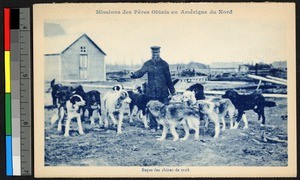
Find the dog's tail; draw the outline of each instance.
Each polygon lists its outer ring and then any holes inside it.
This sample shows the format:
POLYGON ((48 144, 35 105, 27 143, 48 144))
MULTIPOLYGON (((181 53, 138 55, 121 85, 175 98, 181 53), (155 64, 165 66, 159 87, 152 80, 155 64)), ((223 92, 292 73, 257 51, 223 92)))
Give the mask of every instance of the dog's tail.
POLYGON ((276 105, 276 103, 272 101, 265 101, 264 105, 265 103, 265 107, 275 107, 276 105))
POLYGON ((172 81, 173 85, 174 85, 179 82, 179 79, 176 79, 172 81))

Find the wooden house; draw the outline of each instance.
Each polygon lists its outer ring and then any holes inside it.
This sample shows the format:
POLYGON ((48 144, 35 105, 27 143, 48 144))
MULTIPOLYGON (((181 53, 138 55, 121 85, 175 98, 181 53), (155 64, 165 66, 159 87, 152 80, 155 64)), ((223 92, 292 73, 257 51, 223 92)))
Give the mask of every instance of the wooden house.
POLYGON ((57 79, 61 81, 106 81, 106 72, 105 59, 106 53, 86 34, 79 36, 69 36, 67 35, 51 37, 44 37, 44 70, 45 80, 57 79))

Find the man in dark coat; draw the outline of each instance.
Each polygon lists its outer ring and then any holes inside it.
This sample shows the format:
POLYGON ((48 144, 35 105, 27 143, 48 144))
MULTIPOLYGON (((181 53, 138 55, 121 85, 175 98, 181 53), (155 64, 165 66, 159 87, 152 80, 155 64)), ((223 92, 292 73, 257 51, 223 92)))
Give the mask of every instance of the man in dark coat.
MULTIPOLYGON (((165 104, 168 103, 168 98, 170 94, 175 94, 175 91, 174 86, 172 82, 168 63, 162 59, 160 57, 160 47, 156 46, 152 46, 154 47, 151 47, 152 51, 152 58, 144 63, 141 69, 131 74, 131 78, 141 78, 146 72, 148 75, 148 82, 146 90, 146 93, 148 97, 148 101, 153 100, 158 100, 165 104)), ((150 128, 157 128, 157 123, 154 117, 150 117, 150 128)))

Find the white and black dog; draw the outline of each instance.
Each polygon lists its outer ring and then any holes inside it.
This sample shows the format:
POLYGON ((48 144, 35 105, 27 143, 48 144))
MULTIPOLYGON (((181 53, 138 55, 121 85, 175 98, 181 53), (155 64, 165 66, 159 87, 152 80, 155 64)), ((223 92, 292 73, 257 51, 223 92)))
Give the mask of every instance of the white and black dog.
MULTIPOLYGON (((70 86, 59 86, 58 90, 57 88, 56 91, 55 96, 57 99, 57 103, 58 105, 56 111, 54 111, 54 114, 51 119, 51 123, 52 125, 58 120, 62 121, 66 112, 66 104, 69 99, 75 94, 77 94, 79 95, 84 93, 82 86, 76 86, 75 88, 70 86)), ((61 126, 62 125, 58 126, 58 131, 62 131, 61 126)))
POLYGON ((136 86, 132 89, 134 90, 127 91, 131 101, 129 104, 130 114, 130 123, 134 122, 133 121, 134 108, 135 109, 137 109, 137 114, 140 119, 142 119, 145 128, 149 128, 146 116, 146 105, 149 99, 145 93, 145 91, 142 84, 142 86, 136 86))
POLYGON ((66 106, 67 114, 67 118, 65 126, 65 131, 64 136, 67 137, 69 136, 70 124, 71 120, 74 118, 76 118, 77 121, 79 134, 84 134, 83 127, 82 129, 81 116, 80 107, 84 106, 85 104, 85 102, 81 96, 76 94, 72 96, 68 102, 67 100, 66 106))
POLYGON ((198 112, 194 109, 182 103, 171 103, 166 105, 156 100, 152 100, 147 103, 147 106, 148 112, 152 114, 157 120, 158 124, 162 125, 163 127, 162 135, 160 138, 156 139, 160 141, 167 139, 166 138, 169 128, 174 138, 173 141, 177 141, 179 138, 179 136, 176 131, 176 127, 180 125, 182 125, 184 129, 185 133, 185 136, 179 140, 185 141, 184 140, 188 139, 189 135, 190 135, 189 130, 192 129, 195 131, 195 139, 199 141, 199 128, 200 124, 198 112))
POLYGON ((108 118, 110 118, 113 122, 114 125, 117 125, 117 133, 120 134, 122 133, 122 129, 123 119, 124 115, 125 105, 130 103, 131 101, 127 92, 128 91, 122 90, 118 90, 120 91, 108 92, 106 93, 103 99, 104 105, 104 111, 105 111, 104 115, 105 115, 104 121, 104 125, 107 129, 108 125, 108 118), (118 122, 114 116, 114 115, 115 112, 119 113, 119 119, 118 122))
POLYGON ((205 98, 204 92, 204 88, 202 84, 198 83, 191 85, 190 87, 185 90, 189 91, 194 92, 196 100, 204 100, 205 98))
POLYGON ((77 94, 74 94, 67 100, 65 104, 58 109, 58 112, 59 116, 56 115, 58 114, 54 114, 51 119, 51 124, 54 124, 58 119, 58 131, 62 131, 62 126, 65 115, 66 113, 67 118, 65 124, 65 131, 64 136, 67 137, 69 136, 70 124, 71 120, 75 118, 77 121, 79 134, 84 134, 83 127, 82 129, 81 116, 82 112, 80 111, 81 107, 85 106, 85 102, 81 96, 77 94))

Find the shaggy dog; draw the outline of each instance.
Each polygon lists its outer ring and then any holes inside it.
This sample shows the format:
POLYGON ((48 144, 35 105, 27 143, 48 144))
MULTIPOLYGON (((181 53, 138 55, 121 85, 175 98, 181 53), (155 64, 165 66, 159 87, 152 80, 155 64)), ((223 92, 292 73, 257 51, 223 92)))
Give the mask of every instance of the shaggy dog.
POLYGON ((185 102, 188 106, 192 107, 196 107, 197 101, 196 96, 194 91, 185 91, 182 95, 182 102, 185 102))
POLYGON ((219 136, 220 130, 219 115, 217 114, 217 110, 214 102, 209 101, 205 100, 198 100, 197 103, 199 109, 199 113, 203 114, 205 118, 206 122, 205 126, 208 126, 208 120, 210 120, 214 123, 215 127, 215 133, 214 138, 218 138, 219 136))
MULTIPOLYGON (((230 129, 234 128, 233 127, 233 119, 235 112, 235 108, 231 101, 228 99, 214 98, 212 99, 208 99, 207 101, 213 102, 215 107, 214 106, 214 111, 218 114, 219 118, 222 122, 223 126, 222 125, 222 130, 225 130, 226 126, 225 121, 225 117, 228 116, 230 120, 230 129)), ((185 91, 183 94, 183 96, 182 101, 186 103, 187 103, 188 106, 198 109, 198 103, 194 91, 185 91)), ((205 125, 206 128, 208 125, 208 119, 205 115, 200 112, 200 118, 202 118, 206 120, 205 125)), ((248 126, 247 120, 245 115, 244 114, 243 119, 245 122, 245 127, 243 128, 247 128, 248 126)))
MULTIPOLYGON (((222 130, 225 130, 226 128, 225 118, 226 116, 229 118, 230 122, 230 129, 232 129, 237 128, 233 126, 234 122, 235 122, 233 117, 234 117, 236 110, 230 99, 222 98, 214 98, 209 101, 216 103, 215 104, 215 112, 218 114, 219 118, 222 122, 222 130)), ((245 113, 242 117, 245 125, 244 128, 245 129, 249 128, 248 127, 248 123, 245 113)))
POLYGON ((179 135, 177 133, 175 128, 179 125, 183 126, 185 132, 185 136, 179 140, 185 141, 184 140, 188 139, 189 135, 190 135, 189 130, 192 129, 195 131, 195 139, 199 141, 199 128, 200 124, 199 119, 198 112, 196 111, 192 108, 185 105, 181 103, 171 103, 167 105, 165 105, 159 101, 155 100, 151 101, 147 103, 147 108, 149 112, 150 113, 157 119, 158 123, 159 124, 163 126, 162 136, 156 140, 162 141, 166 139, 167 134, 169 129, 174 138, 173 141, 177 141, 179 139, 179 135))

